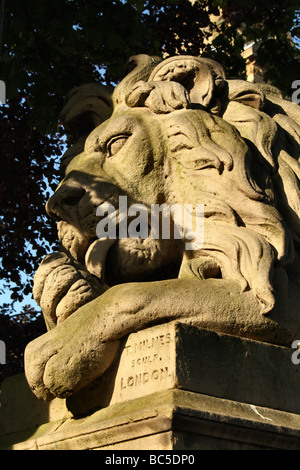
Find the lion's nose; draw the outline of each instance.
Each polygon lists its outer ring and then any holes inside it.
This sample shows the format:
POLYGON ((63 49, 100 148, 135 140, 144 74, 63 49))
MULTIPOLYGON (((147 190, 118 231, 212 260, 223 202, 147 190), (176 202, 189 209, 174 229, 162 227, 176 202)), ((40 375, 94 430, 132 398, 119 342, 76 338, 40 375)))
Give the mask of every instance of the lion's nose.
POLYGON ((74 185, 70 185, 66 183, 59 187, 46 203, 46 210, 49 216, 55 220, 65 220, 68 215, 72 212, 72 208, 76 207, 86 192, 85 189, 80 186, 74 185))

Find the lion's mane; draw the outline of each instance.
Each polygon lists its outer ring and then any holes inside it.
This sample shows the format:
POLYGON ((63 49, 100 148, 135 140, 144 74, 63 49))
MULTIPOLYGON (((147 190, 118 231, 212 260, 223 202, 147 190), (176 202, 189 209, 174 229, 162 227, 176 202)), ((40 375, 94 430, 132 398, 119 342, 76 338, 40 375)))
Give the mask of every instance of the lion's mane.
POLYGON ((277 89, 268 85, 254 84, 240 80, 226 80, 224 71, 220 65, 211 60, 186 56, 171 58, 156 64, 143 56, 136 58, 136 68, 115 88, 114 97, 115 106, 146 107, 160 117, 168 137, 172 158, 177 160, 190 187, 193 203, 205 203, 205 231, 203 248, 185 259, 189 269, 181 269, 182 276, 188 272, 197 277, 220 276, 238 281, 243 290, 251 289, 261 303, 263 313, 267 313, 274 307, 273 276, 274 269, 287 269, 295 260, 300 233, 299 163, 300 113, 298 106, 284 99, 277 89), (201 190, 202 169, 214 167, 220 176, 219 190, 210 193, 201 190), (245 149, 244 156, 239 155, 237 141, 245 149), (180 151, 184 148, 190 150, 184 154, 180 151), (171 142, 176 135, 176 144, 171 142))

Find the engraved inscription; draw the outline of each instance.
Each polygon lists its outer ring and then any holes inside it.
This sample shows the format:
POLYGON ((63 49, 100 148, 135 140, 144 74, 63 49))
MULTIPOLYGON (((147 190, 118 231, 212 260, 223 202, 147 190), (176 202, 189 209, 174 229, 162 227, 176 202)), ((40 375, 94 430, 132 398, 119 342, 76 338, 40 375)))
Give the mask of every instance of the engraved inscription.
POLYGON ((129 376, 124 378, 123 376, 121 379, 121 390, 141 385, 145 385, 146 383, 151 382, 161 381, 167 379, 169 376, 168 366, 159 369, 155 369, 150 372, 145 372, 129 376))
POLYGON ((136 354, 140 352, 144 352, 149 349, 158 348, 169 344, 171 340, 171 334, 169 333, 165 333, 167 334, 163 334, 156 336, 151 337, 131 344, 127 344, 125 347, 125 351, 127 355, 134 354, 136 354))
POLYGON ((119 383, 120 391, 123 392, 142 387, 156 389, 159 384, 168 380, 172 377, 172 372, 170 368, 169 354, 170 344, 173 339, 171 333, 167 333, 145 337, 139 335, 139 340, 135 340, 134 336, 125 346, 123 354, 124 363, 126 363, 126 369, 127 374, 122 374, 119 378, 119 383))
POLYGON ((139 366, 145 364, 149 364, 163 360, 161 359, 163 358, 156 353, 155 354, 147 356, 140 357, 136 359, 132 359, 131 362, 131 367, 139 366))

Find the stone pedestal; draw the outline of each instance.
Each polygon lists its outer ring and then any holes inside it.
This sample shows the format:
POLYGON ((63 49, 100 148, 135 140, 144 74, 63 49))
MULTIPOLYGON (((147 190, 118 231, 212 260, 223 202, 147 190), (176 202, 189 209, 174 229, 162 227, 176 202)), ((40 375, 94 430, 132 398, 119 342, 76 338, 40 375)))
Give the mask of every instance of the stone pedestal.
POLYGON ((174 322, 132 334, 124 342, 119 358, 106 374, 93 385, 67 400, 56 399, 47 404, 36 399, 29 389, 23 375, 14 376, 3 383, 1 394, 0 423, 0 448, 19 450, 27 449, 70 450, 98 449, 103 450, 179 450, 192 451, 198 449, 300 449, 300 369, 292 361, 292 349, 262 343, 213 332, 174 322))

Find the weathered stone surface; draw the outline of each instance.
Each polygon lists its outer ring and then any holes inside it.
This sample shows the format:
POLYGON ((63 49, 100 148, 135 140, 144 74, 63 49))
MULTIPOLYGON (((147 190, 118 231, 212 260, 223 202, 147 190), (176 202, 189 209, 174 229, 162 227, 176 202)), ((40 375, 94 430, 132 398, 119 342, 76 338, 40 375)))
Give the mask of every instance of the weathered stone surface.
POLYGON ((13 450, 85 450, 89 449, 110 450, 239 450, 285 449, 298 450, 300 443, 300 421, 297 415, 216 398, 181 390, 168 390, 152 394, 144 398, 113 405, 107 409, 98 411, 88 417, 42 426, 28 441, 13 445, 13 450))
POLYGON ((131 334, 121 347, 121 354, 112 367, 92 386, 67 399, 67 405, 75 414, 88 411, 87 402, 89 407, 104 406, 137 398, 166 389, 178 388, 221 398, 227 398, 239 402, 262 406, 300 414, 300 403, 297 397, 297 391, 300 386, 300 367, 292 362, 293 349, 277 346, 202 329, 176 322, 172 322, 131 334))
POLYGON ((65 401, 57 399, 47 403, 37 399, 30 389, 26 380, 24 374, 19 374, 5 380, 1 385, 0 402, 0 448, 6 447, 7 443, 23 441, 30 438, 41 425, 46 424, 50 430, 49 423, 55 423, 53 429, 57 428, 57 423, 62 422, 66 419, 72 416, 72 415, 65 405, 65 401))
POLYGON ((184 450, 207 449, 297 449, 300 445, 300 406, 297 398, 300 382, 299 367, 291 361, 292 349, 219 333, 175 322, 132 333, 121 346, 120 356, 112 367, 94 384, 65 400, 57 398, 49 402, 38 400, 31 392, 22 375, 7 380, 2 389, 0 413, 0 447, 18 449, 103 449, 135 449, 179 449, 184 450))

